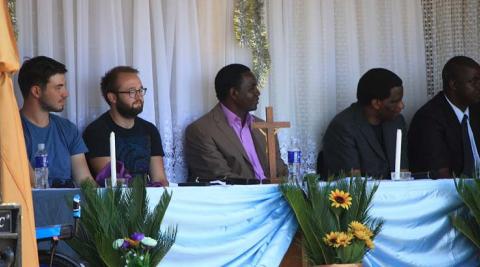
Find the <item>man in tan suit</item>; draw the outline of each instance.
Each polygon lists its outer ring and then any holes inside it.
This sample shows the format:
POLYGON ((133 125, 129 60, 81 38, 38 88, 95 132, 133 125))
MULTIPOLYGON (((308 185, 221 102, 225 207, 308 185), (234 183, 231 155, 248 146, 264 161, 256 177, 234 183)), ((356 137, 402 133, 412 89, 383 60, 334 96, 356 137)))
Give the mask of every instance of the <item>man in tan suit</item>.
MULTIPOLYGON (((233 182, 246 180, 250 183, 264 180, 270 178, 266 150, 266 138, 259 130, 252 128, 252 123, 261 120, 248 112, 258 109, 257 108, 260 93, 257 87, 257 82, 256 78, 249 68, 240 64, 231 64, 221 69, 215 79, 215 89, 219 103, 208 113, 187 127, 186 132, 186 159, 190 174, 189 180, 194 182, 197 178, 214 180, 226 178, 233 182)), ((279 156, 277 162, 277 171, 279 177, 287 174, 287 168, 279 156)), ((280 155, 278 145, 277 140, 277 155, 280 155)))

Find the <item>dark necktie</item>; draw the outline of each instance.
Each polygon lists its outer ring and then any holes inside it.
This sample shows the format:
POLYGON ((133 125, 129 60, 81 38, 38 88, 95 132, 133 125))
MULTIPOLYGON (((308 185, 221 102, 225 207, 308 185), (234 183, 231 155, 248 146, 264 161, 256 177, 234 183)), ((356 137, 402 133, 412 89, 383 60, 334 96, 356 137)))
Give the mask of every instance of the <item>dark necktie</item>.
POLYGON ((472 148, 468 131, 468 116, 464 114, 461 125, 462 127, 462 137, 463 145, 464 163, 463 174, 469 176, 467 177, 472 177, 474 166, 474 161, 473 157, 472 148))

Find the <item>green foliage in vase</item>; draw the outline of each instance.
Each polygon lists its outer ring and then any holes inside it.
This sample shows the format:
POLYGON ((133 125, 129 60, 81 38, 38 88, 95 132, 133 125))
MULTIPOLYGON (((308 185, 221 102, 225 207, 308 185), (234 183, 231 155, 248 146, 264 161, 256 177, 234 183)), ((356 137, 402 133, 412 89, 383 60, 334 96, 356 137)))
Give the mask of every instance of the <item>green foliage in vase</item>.
POLYGON ((479 196, 480 188, 480 178, 474 178, 473 180, 460 178, 459 180, 455 179, 455 185, 458 193, 460 197, 468 209, 468 213, 466 214, 458 213, 449 215, 454 227, 459 231, 466 237, 480 250, 480 194, 479 196))
POLYGON ((359 177, 326 182, 320 182, 317 175, 310 174, 305 176, 306 189, 300 185, 284 183, 280 186, 284 196, 294 212, 303 235, 302 243, 309 261, 312 265, 342 263, 360 263, 367 251, 374 248, 373 238, 379 233, 383 224, 382 219, 374 219, 369 216, 369 211, 374 194, 378 187, 378 182, 369 187, 366 180, 359 177))
POLYGON ((120 250, 115 249, 112 245, 117 238, 128 237, 134 233, 139 232, 157 241, 156 245, 149 250, 149 263, 156 267, 174 243, 176 236, 177 228, 170 226, 163 232, 159 229, 172 196, 165 189, 158 203, 153 210, 149 210, 149 200, 146 192, 144 180, 138 177, 133 180, 131 188, 113 188, 97 189, 95 185, 87 182, 82 184, 81 190, 82 194, 82 215, 79 221, 78 229, 74 238, 67 243, 91 266, 106 266, 110 267, 125 266, 125 258, 120 250))

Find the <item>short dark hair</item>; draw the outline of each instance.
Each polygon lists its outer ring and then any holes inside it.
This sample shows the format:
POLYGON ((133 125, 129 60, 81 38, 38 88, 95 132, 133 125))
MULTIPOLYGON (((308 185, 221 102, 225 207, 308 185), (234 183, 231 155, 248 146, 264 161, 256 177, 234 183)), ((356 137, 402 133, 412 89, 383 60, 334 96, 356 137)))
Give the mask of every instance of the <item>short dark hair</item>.
POLYGON ((222 68, 217 74, 215 78, 215 89, 217 98, 220 102, 227 98, 230 88, 234 87, 235 88, 239 88, 241 84, 242 80, 242 74, 252 71, 246 66, 241 64, 231 64, 222 68))
POLYGON ((449 89, 449 82, 452 80, 457 80, 460 72, 463 72, 463 67, 466 67, 477 68, 480 66, 476 61, 469 57, 463 56, 455 56, 448 60, 443 69, 442 72, 443 89, 445 90, 449 89))
POLYGON ((391 71, 383 68, 374 68, 366 72, 360 79, 357 88, 357 100, 361 105, 366 106, 370 104, 373 99, 377 99, 382 100, 388 98, 390 95, 391 88, 395 87, 402 86, 402 81, 400 77, 391 71))
POLYGON ((131 73, 138 74, 139 72, 138 70, 130 66, 117 66, 105 73, 101 80, 101 91, 103 96, 105 100, 109 105, 111 104, 109 100, 108 101, 107 93, 111 92, 116 93, 118 89, 117 80, 120 73, 131 73))
POLYGON ((51 76, 58 74, 63 74, 67 72, 65 65, 51 58, 44 56, 38 56, 26 60, 21 67, 18 74, 18 81, 21 92, 24 99, 28 97, 31 87, 37 85, 44 90, 51 76))

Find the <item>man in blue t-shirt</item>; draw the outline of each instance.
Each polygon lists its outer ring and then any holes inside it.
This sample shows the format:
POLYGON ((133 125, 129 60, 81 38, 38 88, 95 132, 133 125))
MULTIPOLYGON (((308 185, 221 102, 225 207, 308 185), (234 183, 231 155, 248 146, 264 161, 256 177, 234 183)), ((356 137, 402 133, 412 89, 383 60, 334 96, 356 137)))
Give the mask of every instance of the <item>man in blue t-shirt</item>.
POLYGON ((18 76, 19 86, 24 99, 24 104, 20 111, 28 157, 33 168, 34 166, 34 156, 40 143, 44 144, 48 154, 49 180, 50 186, 59 187, 70 187, 74 185, 72 179, 78 184, 92 178, 84 154, 88 151, 76 127, 73 123, 49 112, 59 112, 63 110, 68 93, 65 82, 65 75, 66 71, 65 65, 45 56, 38 56, 25 61, 20 70, 18 76))

